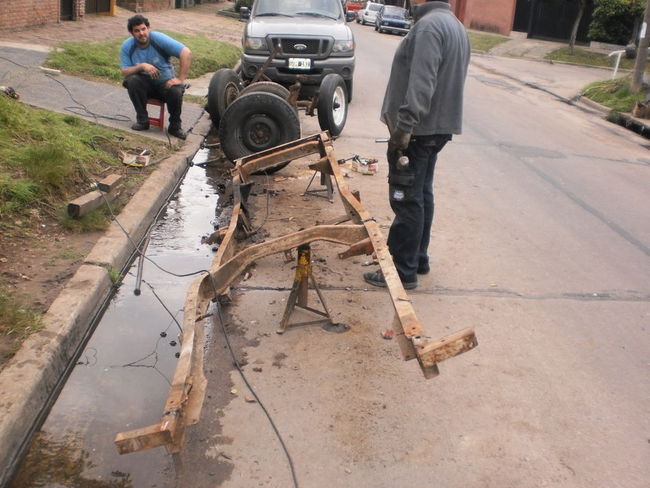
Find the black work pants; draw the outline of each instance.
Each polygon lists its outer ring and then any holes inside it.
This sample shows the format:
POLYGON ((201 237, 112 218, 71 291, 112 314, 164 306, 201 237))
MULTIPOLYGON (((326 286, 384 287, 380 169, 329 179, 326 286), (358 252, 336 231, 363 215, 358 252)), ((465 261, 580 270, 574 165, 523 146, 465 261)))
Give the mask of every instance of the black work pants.
POLYGON ((128 91, 129 96, 136 112, 136 120, 140 123, 148 123, 147 98, 156 98, 166 103, 169 116, 169 129, 181 129, 181 120, 182 100, 185 87, 182 85, 175 85, 168 88, 163 85, 155 83, 149 76, 140 73, 129 76, 124 80, 123 85, 128 91))
POLYGON ((435 135, 431 136, 414 136, 404 154, 410 159, 407 168, 399 168, 394 154, 389 153, 389 201, 395 216, 389 231, 387 243, 396 268, 403 282, 417 281, 417 268, 429 263, 428 249, 434 212, 434 194, 433 189, 434 171, 438 153, 451 138, 451 135, 435 135))

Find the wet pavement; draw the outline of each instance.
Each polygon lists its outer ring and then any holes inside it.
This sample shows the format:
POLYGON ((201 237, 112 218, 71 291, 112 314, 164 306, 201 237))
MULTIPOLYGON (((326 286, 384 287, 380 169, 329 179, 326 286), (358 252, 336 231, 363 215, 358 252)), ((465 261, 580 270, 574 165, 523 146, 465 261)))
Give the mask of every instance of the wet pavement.
MULTIPOLYGON (((175 353, 179 350, 178 335, 183 318, 182 310, 188 285, 196 275, 182 277, 163 272, 158 266, 177 275, 182 275, 209 268, 213 255, 210 245, 201 244, 201 237, 210 233, 218 198, 218 173, 212 168, 193 166, 189 170, 182 184, 153 230, 146 256, 157 264, 145 261, 140 297, 135 295, 137 260, 132 266, 102 318, 45 422, 37 434, 27 455, 13 480, 12 487, 55 486, 77 487, 90 486, 146 486, 157 487, 174 486, 175 480, 173 461, 162 448, 123 456, 118 454, 113 441, 118 432, 144 427, 159 422, 176 363, 175 353)), ((209 157, 205 149, 196 155, 195 162, 199 163, 209 157)))

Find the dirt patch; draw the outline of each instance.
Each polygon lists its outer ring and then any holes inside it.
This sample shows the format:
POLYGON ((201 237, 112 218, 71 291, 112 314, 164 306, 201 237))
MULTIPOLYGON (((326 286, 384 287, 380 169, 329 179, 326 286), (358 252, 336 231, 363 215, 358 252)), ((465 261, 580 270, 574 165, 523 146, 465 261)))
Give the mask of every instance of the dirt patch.
MULTIPOLYGON (((75 273, 98 240, 103 234, 103 230, 78 234, 66 230, 54 216, 34 209, 29 219, 16 220, 12 223, 3 222, 3 230, 0 236, 0 284, 23 306, 28 307, 41 314, 45 313, 67 282, 75 273)), ((24 338, 19 334, 10 332, 8 335, 0 334, 0 370, 14 354, 24 338)), ((145 180, 143 179, 139 184, 126 188, 121 195, 119 202, 127 202, 145 180)))

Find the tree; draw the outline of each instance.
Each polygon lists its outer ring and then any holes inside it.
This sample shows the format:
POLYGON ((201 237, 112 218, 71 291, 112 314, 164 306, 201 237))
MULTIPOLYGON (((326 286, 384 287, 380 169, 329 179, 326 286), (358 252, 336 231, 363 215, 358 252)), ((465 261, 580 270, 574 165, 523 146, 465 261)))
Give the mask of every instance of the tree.
POLYGON ((571 32, 569 43, 569 51, 572 55, 576 40, 578 29, 589 0, 579 0, 579 9, 574 22, 571 32))
POLYGON ((648 48, 650 44, 650 1, 645 6, 644 21, 646 27, 644 35, 642 39, 640 39, 639 45, 637 50, 631 87, 633 92, 637 93, 641 90, 643 83, 643 78, 645 71, 646 62, 648 54, 648 48))

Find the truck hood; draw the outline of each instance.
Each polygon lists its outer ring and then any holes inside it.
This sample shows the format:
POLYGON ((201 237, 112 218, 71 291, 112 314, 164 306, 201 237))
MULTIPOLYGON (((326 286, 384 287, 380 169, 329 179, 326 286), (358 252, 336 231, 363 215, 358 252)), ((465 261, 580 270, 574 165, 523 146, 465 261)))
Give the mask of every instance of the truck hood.
POLYGON ((246 32, 249 37, 264 37, 268 35, 272 35, 297 36, 306 37, 305 33, 309 33, 308 36, 321 37, 325 36, 332 37, 337 40, 349 40, 353 38, 351 29, 347 26, 345 22, 322 18, 315 18, 307 16, 293 17, 263 17, 254 17, 246 24, 246 32))

